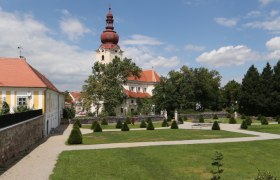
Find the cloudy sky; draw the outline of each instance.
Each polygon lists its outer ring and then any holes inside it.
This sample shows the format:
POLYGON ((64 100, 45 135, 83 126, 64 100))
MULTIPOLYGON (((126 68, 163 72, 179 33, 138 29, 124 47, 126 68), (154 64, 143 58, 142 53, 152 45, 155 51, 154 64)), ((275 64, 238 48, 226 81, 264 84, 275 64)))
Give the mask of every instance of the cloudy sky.
POLYGON ((184 65, 191 67, 205 67, 219 71, 222 76, 222 86, 230 80, 234 79, 240 82, 249 67, 254 63, 261 72, 267 61, 273 66, 280 58, 280 0, 163 0, 143 0, 139 1, 123 0, 50 0, 46 1, 40 0, 0 0, 0 57, 19 57, 18 47, 22 46, 22 55, 26 57, 27 61, 46 76, 62 91, 67 90, 71 91, 80 90, 83 83, 91 72, 91 67, 95 61, 95 51, 100 45, 100 35, 105 27, 105 18, 110 3, 115 20, 115 29, 120 37, 119 44, 125 52, 125 56, 132 59, 139 66, 145 69, 154 68, 160 75, 165 75, 171 70, 177 70, 184 65))

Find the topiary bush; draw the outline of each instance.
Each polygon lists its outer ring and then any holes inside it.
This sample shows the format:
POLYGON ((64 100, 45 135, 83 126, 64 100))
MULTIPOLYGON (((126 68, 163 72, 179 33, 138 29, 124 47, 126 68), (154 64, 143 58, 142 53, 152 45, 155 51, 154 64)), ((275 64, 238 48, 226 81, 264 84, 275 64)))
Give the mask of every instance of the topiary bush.
POLYGON ((102 132, 102 128, 100 124, 97 122, 97 125, 96 123, 95 127, 93 131, 96 132, 102 132))
POLYGON ((95 127, 98 122, 99 121, 95 120, 92 122, 91 128, 93 131, 95 127))
POLYGON ((218 114, 214 114, 213 119, 219 119, 217 115, 218 114))
POLYGON ((162 123, 161 127, 169 127, 169 125, 166 119, 164 119, 162 123))
POLYGON ((82 125, 80 121, 81 120, 76 120, 74 124, 75 126, 76 124, 79 128, 83 126, 82 125))
POLYGON ((169 116, 167 116, 167 121, 170 122, 171 122, 172 118, 169 116))
POLYGON ((148 124, 151 120, 152 121, 150 117, 148 117, 146 121, 148 124))
POLYGON ((204 118, 201 114, 199 118, 199 123, 204 123, 204 118))
POLYGON ((71 131, 71 132, 67 141, 69 145, 70 144, 82 144, 82 136, 79 128, 74 127, 71 131))
POLYGON ((154 130, 154 126, 152 122, 153 121, 148 121, 147 130, 154 130))
POLYGON ((179 129, 179 128, 176 121, 174 121, 176 120, 172 121, 171 125, 171 129, 179 129))
POLYGON ((248 115, 245 119, 246 124, 249 126, 252 124, 252 120, 248 115))
POLYGON ((126 121, 125 119, 126 124, 131 124, 131 118, 130 117, 126 117, 126 121))
POLYGON ((121 131, 129 131, 130 130, 126 122, 124 122, 122 126, 121 131))
POLYGON ((212 130, 220 130, 220 127, 218 121, 214 121, 213 125, 212 126, 212 130))
POLYGON ((266 117, 262 116, 260 120, 262 125, 268 125, 269 124, 266 117))
POLYGON ((280 116, 277 116, 276 119, 276 123, 277 121, 279 125, 280 123, 280 116))
POLYGON ((233 117, 232 116, 229 120, 229 124, 236 124, 237 123, 235 118, 233 117))
POLYGON ((1 113, 2 115, 9 114, 10 110, 10 108, 7 102, 5 100, 2 105, 1 113))
POLYGON ((248 129, 248 128, 247 124, 245 120, 243 120, 240 127, 242 129, 248 129))
POLYGON ((117 129, 121 129, 123 125, 120 119, 117 121, 115 128, 116 127, 117 129))
POLYGON ((108 122, 106 118, 102 118, 101 125, 108 125, 108 122))
POLYGON ((141 120, 140 127, 141 128, 146 128, 147 126, 146 122, 144 121, 146 120, 141 120))
POLYGON ((180 124, 183 124, 184 122, 181 116, 178 117, 178 122, 180 122, 180 124))

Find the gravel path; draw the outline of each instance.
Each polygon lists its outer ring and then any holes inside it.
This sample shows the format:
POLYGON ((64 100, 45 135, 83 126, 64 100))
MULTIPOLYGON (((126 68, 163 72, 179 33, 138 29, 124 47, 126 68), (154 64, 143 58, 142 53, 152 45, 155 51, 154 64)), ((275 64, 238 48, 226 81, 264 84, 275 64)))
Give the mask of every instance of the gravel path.
MULTIPOLYGON (((100 144, 96 145, 82 145, 70 146, 64 145, 70 133, 72 126, 68 126, 62 135, 52 136, 44 143, 39 146, 31 152, 16 164, 0 176, 0 180, 19 180, 23 179, 30 180, 47 180, 52 172, 58 157, 61 152, 67 150, 97 149, 121 148, 136 147, 148 146, 169 145, 192 144, 201 144, 218 143, 237 142, 254 141, 263 140, 280 139, 280 135, 265 133, 243 130, 239 129, 240 125, 220 124, 222 130, 241 133, 255 135, 255 137, 226 138, 220 139, 213 139, 191 140, 169 141, 147 142, 123 143, 100 144)), ((185 123, 179 126, 179 128, 184 129, 192 129, 192 123, 185 123)), ((82 129, 82 133, 88 133, 92 132, 92 130, 82 129)), ((202 130, 207 130, 212 127, 203 127, 202 130)))

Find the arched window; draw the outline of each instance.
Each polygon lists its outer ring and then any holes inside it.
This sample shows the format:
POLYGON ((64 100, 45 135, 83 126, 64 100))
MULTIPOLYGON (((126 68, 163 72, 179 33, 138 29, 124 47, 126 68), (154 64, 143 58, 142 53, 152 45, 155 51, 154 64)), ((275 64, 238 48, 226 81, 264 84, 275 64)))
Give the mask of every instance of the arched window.
POLYGON ((104 55, 102 55, 102 60, 104 60, 104 55))

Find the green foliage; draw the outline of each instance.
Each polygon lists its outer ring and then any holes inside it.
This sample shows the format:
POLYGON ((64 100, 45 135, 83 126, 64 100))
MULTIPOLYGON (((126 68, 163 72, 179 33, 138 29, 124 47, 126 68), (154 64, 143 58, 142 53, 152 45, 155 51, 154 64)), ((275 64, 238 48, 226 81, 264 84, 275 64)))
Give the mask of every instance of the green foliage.
POLYGON ((131 119, 128 115, 125 120, 126 124, 131 124, 131 119))
POLYGON ((174 121, 176 120, 172 121, 171 125, 171 129, 179 129, 179 128, 176 121, 174 121))
POLYGON ((229 124, 236 124, 237 122, 235 118, 233 117, 232 116, 229 120, 229 124))
POLYGON ((169 116, 167 116, 167 121, 170 122, 171 122, 172 118, 169 116))
POLYGON ((217 115, 218 114, 214 114, 213 119, 219 119, 217 115))
POLYGON ((31 109, 26 106, 17 106, 16 110, 15 111, 16 113, 17 111, 17 113, 30 111, 31 109))
POLYGON ((164 119, 161 126, 164 127, 169 127, 169 125, 166 119, 164 119))
POLYGON ((148 124, 151 120, 152 121, 150 117, 148 117, 146 121, 148 124))
POLYGON ((103 116, 101 123, 101 125, 108 125, 108 122, 106 118, 104 117, 103 116))
POLYGON ((154 130, 154 126, 151 120, 149 122, 148 120, 147 130, 154 130))
POLYGON ((121 131, 129 131, 130 130, 126 122, 124 122, 122 126, 121 131))
POLYGON ((2 115, 9 114, 10 110, 10 108, 7 102, 5 100, 2 105, 1 113, 2 115))
POLYGON ((258 114, 257 119, 257 120, 261 120, 263 116, 260 114, 258 114))
POLYGON ((252 124, 252 120, 248 115, 245 119, 246 124, 249 126, 252 124))
POLYGON ((229 111, 233 111, 235 110, 233 105, 235 105, 235 102, 239 100, 240 96, 241 88, 241 84, 233 80, 230 80, 222 89, 222 97, 226 107, 229 108, 229 111))
POLYGON ((180 124, 184 124, 183 118, 180 116, 178 118, 178 122, 180 122, 180 124))
POLYGON ((276 119, 276 123, 277 121, 279 125, 280 123, 280 116, 277 116, 276 119))
POLYGON ((243 114, 241 114, 241 119, 246 119, 246 116, 243 114))
POLYGON ((68 144, 82 144, 82 137, 81 132, 79 128, 76 127, 78 126, 74 126, 73 129, 72 129, 70 134, 68 140, 67 139, 68 144))
POLYGON ((231 118, 232 116, 229 112, 227 115, 227 118, 231 118))
POLYGON ((220 130, 220 127, 218 121, 214 121, 213 125, 212 126, 212 130, 220 130))
POLYGON ((103 104, 106 112, 110 115, 114 115, 115 113, 114 111, 117 106, 121 104, 126 97, 123 90, 123 84, 126 83, 128 77, 132 76, 139 77, 140 75, 141 69, 133 63, 131 59, 124 58, 122 61, 119 57, 113 59, 109 64, 104 64, 97 62, 94 65, 92 69, 92 73, 85 82, 85 84, 83 87, 83 91, 82 95, 83 99, 88 106, 92 104, 96 105, 98 110, 101 107, 100 102, 101 101, 105 102, 103 104))
POLYGON ((102 132, 102 128, 100 124, 98 123, 100 122, 97 122, 94 128, 94 132, 102 132))
POLYGON ((212 176, 211 180, 217 180, 221 179, 221 174, 222 174, 224 170, 222 168, 223 164, 222 162, 223 158, 223 154, 217 151, 216 150, 214 157, 212 158, 212 162, 211 164, 213 168, 211 171, 212 175, 212 176))
POLYGON ((268 125, 269 124, 267 118, 263 116, 262 116, 260 120, 262 125, 268 125))
POLYGON ((63 118, 68 119, 73 119, 75 116, 75 109, 72 107, 65 107, 63 110, 63 118))
POLYGON ((123 125, 121 120, 119 119, 118 119, 116 124, 116 128, 119 129, 121 129, 123 125))
POLYGON ((75 126, 76 124, 79 128, 83 126, 82 125, 80 121, 81 120, 76 120, 74 124, 75 126))
POLYGON ((136 99, 137 107, 137 112, 141 112, 141 114, 146 115, 147 115, 152 111, 153 103, 151 98, 138 98, 136 99))
POLYGON ((146 120, 141 120, 140 127, 141 128, 146 128, 147 126, 146 122, 144 121, 146 120))
POLYGON ((275 180, 278 179, 269 173, 271 172, 265 171, 260 171, 258 168, 258 173, 256 177, 253 179, 258 180, 275 180))
POLYGON ((95 120, 92 122, 91 129, 94 130, 96 126, 98 123, 98 122, 99 121, 95 120))
POLYGON ((203 115, 200 115, 199 118, 199 123, 204 123, 205 122, 204 119, 203 115))
POLYGON ((248 128, 247 124, 245 120, 243 120, 240 127, 242 129, 248 129, 248 128))

